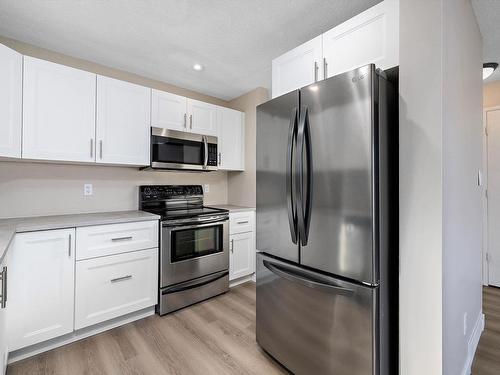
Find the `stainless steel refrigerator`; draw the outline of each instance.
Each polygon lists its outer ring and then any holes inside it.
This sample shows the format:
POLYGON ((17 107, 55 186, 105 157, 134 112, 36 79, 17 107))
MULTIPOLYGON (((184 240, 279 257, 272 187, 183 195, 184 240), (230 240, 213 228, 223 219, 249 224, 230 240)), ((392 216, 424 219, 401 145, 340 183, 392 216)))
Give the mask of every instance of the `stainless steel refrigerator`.
POLYGON ((256 338, 261 347, 288 369, 296 374, 383 375, 393 373, 397 367, 397 155, 397 101, 392 83, 373 65, 368 65, 278 97, 257 107, 257 259, 257 275, 256 338))

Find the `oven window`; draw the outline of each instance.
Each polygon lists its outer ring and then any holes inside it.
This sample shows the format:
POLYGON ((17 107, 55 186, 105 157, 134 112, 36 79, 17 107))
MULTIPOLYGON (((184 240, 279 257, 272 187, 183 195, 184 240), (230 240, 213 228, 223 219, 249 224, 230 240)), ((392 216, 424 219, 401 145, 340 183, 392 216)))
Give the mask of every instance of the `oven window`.
POLYGON ((174 262, 190 259, 223 251, 223 246, 222 225, 173 231, 171 233, 171 253, 171 260, 174 262))
POLYGON ((157 162, 171 163, 188 164, 203 165, 204 161, 204 146, 203 142, 198 142, 173 138, 166 137, 152 136, 152 161, 157 162))

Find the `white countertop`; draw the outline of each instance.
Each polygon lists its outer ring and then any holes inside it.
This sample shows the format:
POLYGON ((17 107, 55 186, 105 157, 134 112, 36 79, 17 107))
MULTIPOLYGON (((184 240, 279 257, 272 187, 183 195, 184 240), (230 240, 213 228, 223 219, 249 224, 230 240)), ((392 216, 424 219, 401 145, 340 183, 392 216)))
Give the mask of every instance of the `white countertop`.
POLYGON ((236 212, 255 211, 255 207, 243 206, 236 205, 222 204, 209 204, 208 207, 212 207, 217 208, 226 209, 230 212, 234 213, 236 212))
POLYGON ((0 219, 0 264, 15 234, 16 233, 79 227, 140 221, 159 220, 160 216, 142 211, 135 210, 133 211, 123 211, 113 212, 91 213, 64 215, 44 216, 7 219, 0 219))

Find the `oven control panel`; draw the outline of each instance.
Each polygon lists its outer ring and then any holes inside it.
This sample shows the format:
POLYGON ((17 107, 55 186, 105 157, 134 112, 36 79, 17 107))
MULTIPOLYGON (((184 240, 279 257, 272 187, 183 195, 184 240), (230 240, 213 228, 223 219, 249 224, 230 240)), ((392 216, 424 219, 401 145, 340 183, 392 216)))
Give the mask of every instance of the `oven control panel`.
POLYGON ((139 186, 139 201, 158 200, 195 196, 203 196, 203 190, 201 185, 148 185, 144 186, 139 186))

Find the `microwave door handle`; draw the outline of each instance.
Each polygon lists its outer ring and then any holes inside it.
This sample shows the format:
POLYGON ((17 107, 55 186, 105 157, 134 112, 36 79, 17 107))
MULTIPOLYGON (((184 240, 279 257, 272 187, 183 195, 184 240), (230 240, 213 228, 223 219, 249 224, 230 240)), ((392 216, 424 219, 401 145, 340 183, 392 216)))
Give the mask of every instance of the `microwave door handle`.
POLYGON ((208 141, 206 136, 203 136, 204 146, 204 168, 207 168, 208 162, 208 141))

